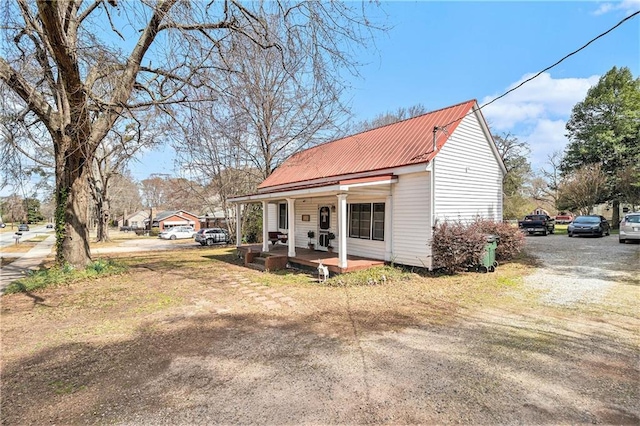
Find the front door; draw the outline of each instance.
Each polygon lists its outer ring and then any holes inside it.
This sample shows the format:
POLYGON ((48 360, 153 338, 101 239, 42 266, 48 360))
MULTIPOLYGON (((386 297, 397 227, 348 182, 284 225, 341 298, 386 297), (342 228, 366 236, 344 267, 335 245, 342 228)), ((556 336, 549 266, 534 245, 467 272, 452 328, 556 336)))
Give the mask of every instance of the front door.
POLYGON ((319 227, 318 238, 318 248, 322 250, 326 250, 329 244, 329 240, 328 236, 330 227, 331 219, 331 210, 329 206, 321 206, 319 209, 319 214, 318 216, 319 220, 318 229, 319 227))

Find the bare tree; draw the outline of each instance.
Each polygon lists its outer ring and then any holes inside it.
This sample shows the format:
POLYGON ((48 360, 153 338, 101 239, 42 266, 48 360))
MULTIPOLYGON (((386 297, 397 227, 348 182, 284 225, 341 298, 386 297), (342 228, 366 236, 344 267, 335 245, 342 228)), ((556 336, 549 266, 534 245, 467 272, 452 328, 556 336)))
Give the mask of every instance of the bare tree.
POLYGON ((506 197, 513 196, 517 194, 522 195, 526 192, 526 187, 531 177, 531 167, 528 158, 530 151, 528 144, 520 140, 509 133, 505 133, 501 135, 493 135, 494 140, 498 151, 504 163, 507 173, 503 180, 503 190, 506 197))
MULTIPOLYGON (((211 86, 215 88, 209 97, 216 98, 215 102, 202 101, 197 111, 192 109, 188 118, 182 121, 190 124, 183 127, 184 137, 177 136, 174 145, 185 176, 206 184, 207 191, 191 189, 211 211, 222 211, 231 232, 235 232, 235 214, 231 214, 227 199, 232 196, 255 191, 257 185, 293 153, 325 141, 335 136, 348 117, 348 112, 341 100, 344 84, 339 77, 324 67, 320 68, 307 54, 304 44, 288 50, 286 55, 275 49, 264 49, 244 38, 236 35, 226 40, 228 51, 220 66, 226 66, 233 71, 213 80, 211 86)), ((288 29, 279 27, 272 16, 266 22, 280 32, 279 37, 285 37, 288 29)), ((251 215, 242 215, 245 219, 251 215)))
POLYGON ((169 203, 168 198, 168 190, 165 179, 168 178, 168 175, 152 174, 149 178, 142 180, 141 185, 142 198, 144 206, 148 208, 163 208, 167 207, 169 203))
POLYGON ((558 206, 560 210, 567 210, 584 214, 590 213, 594 205, 600 202, 602 196, 607 193, 608 189, 607 184, 607 177, 599 164, 590 164, 582 167, 564 178, 559 187, 559 193, 558 206))
POLYGON ((19 117, 5 110, 4 113, 0 113, 0 159, 0 174, 3 178, 0 182, 0 189, 10 188, 12 192, 21 194, 25 197, 29 194, 34 197, 38 193, 50 193, 52 189, 53 177, 53 153, 50 147, 45 142, 50 140, 38 125, 26 128, 18 123, 19 117))
POLYGON ((346 50, 363 41, 361 30, 370 28, 369 22, 360 14, 362 10, 347 3, 305 2, 299 3, 271 2, 241 3, 235 0, 216 2, 181 2, 177 0, 161 0, 154 2, 80 1, 82 0, 2 2, 3 30, 3 51, 0 60, 0 76, 3 108, 15 113, 26 129, 38 122, 48 134, 55 160, 57 222, 57 260, 82 268, 90 261, 88 234, 89 173, 97 147, 123 115, 134 114, 140 109, 190 103, 184 92, 186 86, 203 87, 202 72, 225 71, 217 66, 227 53, 224 41, 230 34, 241 34, 265 49, 275 48, 285 56, 288 50, 300 51, 303 46, 318 70, 334 72, 345 66, 355 69, 346 50), (283 31, 273 31, 273 25, 265 16, 271 17, 283 31))
POLYGON ((140 184, 131 177, 129 172, 126 170, 121 173, 115 174, 111 180, 110 193, 112 217, 117 217, 122 216, 126 213, 133 213, 142 209, 143 207, 142 199, 140 193, 140 184))
POLYGON ((413 105, 407 108, 403 107, 399 107, 397 110, 379 114, 369 121, 368 119, 356 124, 353 131, 356 132, 361 132, 383 126, 395 123, 400 121, 418 116, 428 112, 425 106, 419 103, 420 104, 413 105))
POLYGON ((555 209, 562 210, 558 208, 559 190, 561 182, 561 166, 563 158, 563 155, 561 151, 556 151, 547 156, 547 162, 548 168, 541 168, 541 174, 546 183, 546 188, 542 187, 542 193, 553 202, 555 209))
POLYGON ((23 198, 19 196, 14 194, 7 197, 2 200, 1 211, 2 209, 2 218, 4 222, 12 221, 12 227, 14 226, 16 221, 20 221, 24 219, 27 213, 26 210, 24 200, 23 198))
POLYGON ((123 172, 139 150, 153 146, 156 142, 158 129, 151 129, 149 124, 153 122, 150 118, 146 120, 129 120, 121 130, 115 127, 98 145, 93 157, 92 167, 89 174, 89 185, 94 203, 94 212, 97 225, 97 241, 109 241, 108 233, 111 210, 112 199, 110 195, 113 178, 123 172))

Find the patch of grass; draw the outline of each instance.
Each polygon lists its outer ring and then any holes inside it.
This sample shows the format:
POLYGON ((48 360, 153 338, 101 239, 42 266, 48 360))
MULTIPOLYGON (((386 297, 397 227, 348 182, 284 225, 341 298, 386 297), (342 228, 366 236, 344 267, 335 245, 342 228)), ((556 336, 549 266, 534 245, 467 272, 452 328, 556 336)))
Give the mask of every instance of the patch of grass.
POLYGON ((134 311, 139 314, 144 313, 146 314, 164 310, 165 309, 185 303, 182 297, 175 297, 168 294, 160 293, 149 295, 151 300, 143 302, 140 302, 140 304, 134 311))
POLYGON ((59 395, 70 394, 77 392, 86 388, 83 384, 82 386, 77 386, 76 384, 59 380, 54 381, 49 383, 49 384, 53 389, 55 393, 59 395))
POLYGON ((18 244, 13 244, 3 247, 2 250, 5 253, 25 253, 32 249, 37 244, 34 242, 26 241, 22 241, 18 244))
POLYGON ((500 286, 507 287, 516 287, 520 284, 521 280, 520 277, 519 277, 498 276, 496 280, 498 285, 500 286))
POLYGON ((568 225, 564 224, 556 224, 555 227, 554 233, 558 235, 567 235, 567 229, 568 225))
POLYGON ((35 243, 43 241, 49 237, 49 235, 43 234, 39 234, 33 237, 26 241, 32 242, 36 242, 35 243))
POLYGON ((382 266, 343 274, 328 279, 325 284, 329 286, 339 287, 350 286, 359 286, 382 285, 394 282, 407 281, 411 279, 412 274, 404 271, 402 269, 389 266, 382 266))
POLYGON ((111 260, 106 260, 100 259, 91 263, 83 270, 77 270, 68 265, 31 272, 27 276, 12 283, 6 288, 5 293, 7 294, 25 292, 30 292, 36 290, 43 289, 50 286, 69 283, 81 280, 124 273, 127 269, 126 266, 111 260))
POLYGON ((294 285, 292 284, 304 285, 317 281, 317 275, 315 278, 312 273, 307 271, 290 269, 283 269, 269 272, 258 276, 256 280, 257 281, 266 286, 283 285, 283 284, 294 285))

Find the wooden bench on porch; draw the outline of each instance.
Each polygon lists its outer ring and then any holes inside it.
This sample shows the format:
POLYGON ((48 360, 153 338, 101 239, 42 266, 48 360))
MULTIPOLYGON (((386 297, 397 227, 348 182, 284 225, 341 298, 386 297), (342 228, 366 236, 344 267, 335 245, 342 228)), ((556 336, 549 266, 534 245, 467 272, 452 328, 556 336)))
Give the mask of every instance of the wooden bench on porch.
POLYGON ((268 238, 270 242, 274 245, 279 242, 286 244, 288 239, 288 236, 279 232, 269 232, 268 234, 268 238))

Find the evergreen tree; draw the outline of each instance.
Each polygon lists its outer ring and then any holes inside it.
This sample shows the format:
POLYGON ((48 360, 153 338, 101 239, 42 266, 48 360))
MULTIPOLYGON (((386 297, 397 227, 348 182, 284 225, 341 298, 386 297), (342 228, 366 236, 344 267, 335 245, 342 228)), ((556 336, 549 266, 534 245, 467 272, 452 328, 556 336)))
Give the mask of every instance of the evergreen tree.
MULTIPOLYGON (((567 146, 561 168, 564 175, 568 175, 586 165, 599 165, 607 180, 607 189, 597 202, 611 202, 613 206, 613 225, 617 226, 619 219, 619 203, 627 201, 619 171, 631 167, 636 167, 640 162, 640 78, 634 78, 629 68, 613 68, 600 78, 599 82, 589 90, 584 100, 573 107, 571 117, 566 126, 570 142, 567 146)), ((638 182, 631 182, 632 187, 638 186, 638 182)))

